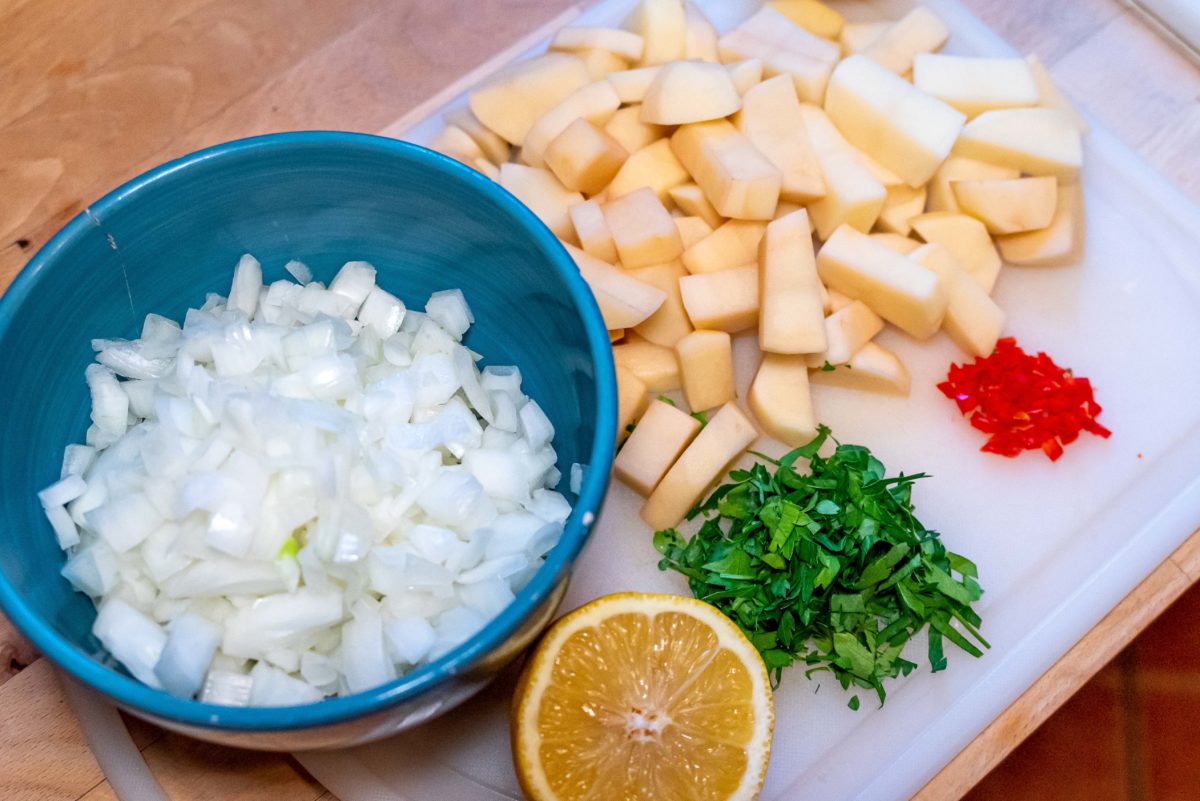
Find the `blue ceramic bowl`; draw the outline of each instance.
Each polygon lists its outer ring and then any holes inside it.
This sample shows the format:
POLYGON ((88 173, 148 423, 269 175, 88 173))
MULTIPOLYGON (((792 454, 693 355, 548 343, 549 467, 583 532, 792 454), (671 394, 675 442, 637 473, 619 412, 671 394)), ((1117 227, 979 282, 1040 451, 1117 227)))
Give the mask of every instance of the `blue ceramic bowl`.
POLYGON ((342 746, 388 735, 438 715, 479 689, 538 634, 553 615, 604 495, 614 451, 616 394, 611 351, 600 312, 573 262, 549 230, 517 200, 487 178, 437 153, 391 139, 349 133, 305 132, 264 136, 220 145, 161 166, 116 189, 74 219, 32 259, 0 301, 0 592, 0 607, 38 648, 68 673, 138 716, 204 739, 246 747, 287 750, 342 746), (377 267, 379 283, 418 309, 433 290, 462 287, 477 319, 467 343, 498 363, 519 365, 527 388, 554 422, 559 465, 590 464, 563 537, 535 578, 490 625, 447 655, 389 684, 353 696, 286 708, 231 708, 175 698, 131 679, 90 634, 95 608, 58 573, 65 561, 34 493, 58 478, 64 445, 82 441, 91 409, 84 377, 92 337, 136 337, 148 311, 181 319, 187 308, 201 305, 207 292, 227 293, 236 260, 248 251, 263 262, 265 281, 283 278, 285 261, 299 258, 326 282, 345 260, 368 260, 377 267))

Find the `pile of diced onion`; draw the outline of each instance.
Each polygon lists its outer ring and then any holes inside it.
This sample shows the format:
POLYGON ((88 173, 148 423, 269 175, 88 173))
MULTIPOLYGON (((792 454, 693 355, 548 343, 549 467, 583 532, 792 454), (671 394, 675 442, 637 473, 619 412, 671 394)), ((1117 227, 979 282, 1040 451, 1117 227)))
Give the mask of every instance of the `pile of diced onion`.
POLYGON ((559 492, 552 425, 536 402, 524 395, 516 366, 476 368, 478 356, 461 343, 474 318, 460 290, 433 293, 421 314, 375 284, 375 269, 366 262, 345 263, 327 289, 298 261, 285 266, 296 280, 263 285, 261 265, 248 254, 237 265, 228 299, 211 293, 201 308, 188 310, 183 325, 151 313, 138 340, 93 340, 96 362, 85 371, 93 408, 85 445, 67 446, 60 480, 38 494, 61 545, 69 554, 63 575, 99 605, 93 634, 138 680, 176 695, 224 705, 291 705, 367 690, 444 654, 485 626, 531 578, 560 536, 571 507, 559 492))

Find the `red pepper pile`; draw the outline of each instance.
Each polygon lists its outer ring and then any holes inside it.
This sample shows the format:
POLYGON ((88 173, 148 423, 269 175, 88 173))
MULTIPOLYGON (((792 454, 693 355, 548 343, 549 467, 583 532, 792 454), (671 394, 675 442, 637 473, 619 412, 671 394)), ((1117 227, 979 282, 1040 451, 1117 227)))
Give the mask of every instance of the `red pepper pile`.
POLYGON ((974 427, 990 435, 981 450, 1012 457, 1024 450, 1042 450, 1053 462, 1063 454, 1063 446, 1076 440, 1081 430, 1106 438, 1112 433, 1095 420, 1102 408, 1095 402, 1090 380, 1074 376, 1069 369, 1060 368, 1046 353, 1030 355, 1018 346, 1014 338, 1002 338, 990 356, 978 358, 971 364, 952 364, 946 381, 937 385, 943 394, 955 402, 974 427))

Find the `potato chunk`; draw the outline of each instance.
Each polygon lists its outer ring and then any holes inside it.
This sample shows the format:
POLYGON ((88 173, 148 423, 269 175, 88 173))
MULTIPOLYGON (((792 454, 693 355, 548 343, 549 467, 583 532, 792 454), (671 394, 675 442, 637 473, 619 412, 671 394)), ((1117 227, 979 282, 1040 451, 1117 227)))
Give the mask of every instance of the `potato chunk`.
POLYGON ((835 366, 847 363, 856 353, 876 336, 884 328, 884 321, 861 301, 853 300, 840 296, 838 300, 838 307, 824 322, 828 345, 824 352, 805 356, 808 366, 820 368, 827 363, 835 366), (841 306, 843 300, 849 301, 841 306))
POLYGON ((598 125, 604 125, 620 107, 620 102, 611 84, 604 79, 589 84, 575 91, 534 123, 523 142, 520 152, 521 162, 538 167, 544 166, 544 151, 552 141, 576 120, 582 118, 598 125))
POLYGON ((642 0, 633 13, 629 27, 643 38, 645 44, 640 64, 644 66, 659 64, 683 58, 685 53, 687 24, 682 0, 642 0))
POLYGON ((624 148, 611 136, 584 118, 578 118, 549 143, 544 154, 546 165, 567 188, 594 195, 608 185, 628 156, 624 148))
POLYGON ((1020 171, 1012 168, 993 164, 952 154, 942 164, 935 173, 927 187, 928 192, 926 206, 926 210, 930 212, 942 211, 953 212, 960 211, 951 186, 952 181, 971 180, 993 180, 1014 179, 1020 177, 1020 171))
POLYGON ((474 139, 488 160, 498 165, 508 160, 510 153, 510 144, 493 131, 485 126, 473 113, 468 106, 461 106, 445 113, 444 118, 447 123, 458 126, 474 139))
POLYGON ((717 228, 710 234, 684 251, 681 261, 690 274, 710 273, 742 267, 757 261, 760 242, 768 226, 765 222, 741 220, 729 220, 717 228))
POLYGON ((713 232, 713 228, 702 218, 698 216, 675 216, 674 221, 680 235, 685 251, 692 246, 713 232))
POLYGON ((602 206, 604 216, 623 266, 630 269, 652 265, 678 258, 683 252, 682 240, 671 216, 650 187, 642 187, 608 202, 602 206))
POLYGON ((903 17, 882 30, 876 38, 860 52, 895 74, 902 76, 912 70, 915 57, 918 53, 934 52, 944 45, 949 36, 949 29, 932 11, 923 6, 918 6, 903 17))
POLYGON ((536 121, 556 106, 570 94, 588 83, 590 79, 586 66, 578 57, 564 53, 549 53, 503 68, 485 84, 470 95, 468 102, 471 110, 480 122, 512 144, 521 144, 536 121))
POLYGON ((692 331, 693 327, 683 306, 679 281, 687 272, 678 260, 631 271, 631 275, 639 281, 663 291, 666 295, 664 302, 651 316, 634 327, 635 332, 652 343, 666 347, 674 347, 677 342, 692 331))
POLYGON ((734 333, 754 327, 757 323, 759 311, 758 280, 758 268, 755 264, 741 268, 712 273, 686 276, 680 279, 682 301, 692 323, 696 328, 718 330, 734 333))
POLYGON ((989 110, 1035 106, 1039 98, 1039 91, 1033 75, 1025 60, 1018 58, 982 58, 923 53, 915 56, 913 70, 913 83, 916 88, 944 102, 971 117, 989 110))
POLYGON ((668 127, 643 123, 640 119, 640 108, 637 104, 620 108, 603 127, 604 131, 611 136, 629 153, 634 153, 666 137, 670 131, 668 127))
POLYGON ((690 333, 678 341, 675 346, 680 365, 683 392, 690 408, 695 411, 703 411, 723 404, 733 400, 735 395, 732 359, 732 342, 729 334, 722 331, 698 330, 690 333))
POLYGON ((747 400, 751 410, 763 431, 788 446, 796 447, 810 441, 816 434, 816 423, 810 391, 808 369, 803 356, 766 353, 751 385, 747 400))
POLYGON ((704 195, 700 187, 693 183, 686 183, 668 189, 668 196, 682 212, 688 215, 700 217, 713 229, 719 227, 725 220, 716 210, 704 195))
POLYGON ((625 340, 613 347, 613 357, 617 365, 624 367, 644 383, 650 393, 662 393, 680 388, 680 374, 677 356, 673 349, 654 344, 634 334, 627 334, 625 340))
POLYGON ((650 85, 641 107, 641 118, 643 122, 665 125, 675 125, 713 120, 728 116, 741 108, 742 100, 726 68, 720 65, 701 61, 677 61, 663 65, 650 85))
POLYGON ((838 226, 846 223, 863 232, 869 231, 875 223, 886 200, 886 188, 864 164, 859 153, 841 135, 825 113, 814 105, 802 104, 801 111, 806 130, 821 167, 826 190, 824 196, 809 203, 808 210, 820 239, 827 240, 838 226))
POLYGON ((1077 263, 1083 258, 1086 223, 1081 186, 1077 183, 1059 186, 1056 210, 1049 226, 1040 230, 996 237, 996 243, 1004 260, 1010 264, 1032 266, 1053 266, 1077 263))
POLYGON ((1036 230, 1047 227, 1053 218, 1057 202, 1057 181, 1052 176, 1000 180, 964 181, 951 182, 957 201, 962 211, 980 220, 991 234, 1008 234, 1036 230))
POLYGON ((823 98, 830 74, 840 55, 839 47, 834 43, 813 34, 792 22, 772 7, 764 7, 736 28, 722 36, 718 44, 722 60, 727 63, 740 60, 756 58, 763 62, 765 78, 783 74, 792 78, 800 101, 820 103, 823 98))
POLYGON ((603 316, 607 328, 611 330, 634 327, 649 317, 666 301, 666 293, 652 286, 642 283, 621 269, 592 257, 585 252, 568 244, 564 245, 580 269, 580 273, 591 289, 603 316))
POLYGON ((629 426, 635 423, 642 415, 647 407, 649 400, 649 396, 647 388, 643 382, 627 368, 621 365, 616 365, 615 370, 617 385, 618 404, 617 425, 617 442, 619 443, 629 437, 629 426))
POLYGON ((1020 108, 985 112, 967 123, 953 149, 956 154, 1009 167, 1034 175, 1048 175, 1064 178, 1073 178, 1078 174, 1082 161, 1081 135, 1072 118, 1062 111, 1042 108, 1020 108))
POLYGON ((831 371, 816 369, 809 375, 811 383, 889 394, 907 395, 911 387, 911 377, 901 361, 892 352, 873 342, 869 342, 850 359, 846 364, 831 371))
POLYGON ((665 203, 670 188, 686 182, 690 179, 689 174, 675 154, 668 139, 659 140, 631 154, 614 177, 607 190, 610 201, 642 187, 649 187, 655 191, 661 201, 665 203))
POLYGON ((942 328, 955 344, 968 354, 975 356, 986 356, 992 352, 1004 326, 1005 314, 982 287, 969 276, 948 250, 938 244, 927 244, 910 254, 910 258, 938 274, 946 285, 949 299, 942 328))
POLYGON ((551 40, 550 50, 572 52, 596 49, 604 50, 616 54, 626 61, 635 62, 641 59, 644 47, 643 38, 635 32, 611 28, 588 26, 575 26, 560 29, 551 40))
POLYGON ((610 264, 615 264, 618 260, 618 255, 600 205, 596 200, 589 200, 569 207, 568 212, 583 250, 590 256, 610 264))
POLYGON ((752 87, 745 92, 741 110, 734 116, 733 123, 767 159, 779 169, 782 175, 780 193, 782 199, 802 203, 825 195, 825 185, 820 164, 806 132, 803 118, 793 85, 786 76, 777 76, 752 87))
POLYGON ((779 197, 782 175, 732 124, 724 119, 681 126, 670 139, 671 149, 721 215, 732 218, 754 220, 771 220, 779 197))
POLYGON ((508 162, 500 166, 500 184, 527 206, 561 239, 573 243, 577 241, 568 211, 571 206, 583 201, 582 194, 567 189, 551 172, 544 169, 508 162))
POLYGON ((617 455, 613 464, 614 475, 641 496, 648 496, 700 430, 700 422, 694 417, 663 401, 656 400, 651 402, 622 449, 617 455))
POLYGON ((827 347, 820 280, 817 273, 807 213, 803 208, 768 224, 760 246, 759 295, 759 345, 762 351, 785 354, 801 354, 822 352, 827 347))
POLYGON ((769 5, 781 13, 791 21, 817 36, 832 40, 837 40, 846 22, 841 14, 818 0, 771 0, 769 5))
POLYGON ((969 215, 944 212, 931 212, 911 219, 913 229, 925 242, 942 244, 950 252, 972 278, 990 293, 994 287, 1002 264, 998 253, 983 223, 969 215))

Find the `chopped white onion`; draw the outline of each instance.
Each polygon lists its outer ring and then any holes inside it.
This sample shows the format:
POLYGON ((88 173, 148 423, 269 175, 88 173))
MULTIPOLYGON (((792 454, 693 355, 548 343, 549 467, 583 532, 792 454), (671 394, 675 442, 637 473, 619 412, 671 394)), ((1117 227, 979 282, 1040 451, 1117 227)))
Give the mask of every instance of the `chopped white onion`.
POLYGON ((301 285, 309 283, 313 280, 313 274, 310 268, 302 262, 295 260, 290 260, 284 266, 286 271, 301 285))
POLYGON ((205 677, 222 638, 222 630, 220 626, 195 613, 184 613, 174 619, 169 627, 166 643, 154 668, 155 674, 164 689, 173 695, 184 698, 192 698, 203 686, 205 677))

